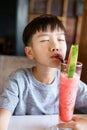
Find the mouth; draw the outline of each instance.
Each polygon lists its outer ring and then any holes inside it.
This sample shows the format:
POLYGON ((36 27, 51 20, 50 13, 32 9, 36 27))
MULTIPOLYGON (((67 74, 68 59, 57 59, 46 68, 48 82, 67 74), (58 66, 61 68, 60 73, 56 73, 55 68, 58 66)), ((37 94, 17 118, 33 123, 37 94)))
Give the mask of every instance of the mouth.
POLYGON ((50 57, 55 60, 60 60, 62 64, 63 62, 64 61, 62 56, 59 54, 54 54, 54 55, 50 57))

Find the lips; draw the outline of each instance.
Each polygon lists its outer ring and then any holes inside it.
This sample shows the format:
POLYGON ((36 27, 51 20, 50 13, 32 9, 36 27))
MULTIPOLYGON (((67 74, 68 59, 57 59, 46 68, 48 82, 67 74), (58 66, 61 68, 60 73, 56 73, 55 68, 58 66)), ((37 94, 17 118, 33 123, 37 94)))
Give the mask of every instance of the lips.
POLYGON ((62 55, 58 54, 55 54, 50 57, 55 60, 61 60, 59 61, 63 62, 63 59, 62 55))

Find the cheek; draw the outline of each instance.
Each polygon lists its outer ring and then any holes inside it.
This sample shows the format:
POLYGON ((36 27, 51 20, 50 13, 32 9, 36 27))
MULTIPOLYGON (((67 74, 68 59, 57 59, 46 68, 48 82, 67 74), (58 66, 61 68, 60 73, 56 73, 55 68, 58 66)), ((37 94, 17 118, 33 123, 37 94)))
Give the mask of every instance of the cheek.
POLYGON ((67 47, 65 44, 64 51, 66 55, 67 47))
POLYGON ((67 47, 68 46, 64 45, 62 47, 62 54, 65 59, 67 48, 67 47))
POLYGON ((38 45, 33 48, 33 49, 36 54, 43 54, 45 51, 46 53, 47 47, 48 49, 47 45, 42 45, 38 44, 40 45, 36 44, 38 45))
POLYGON ((43 54, 43 49, 38 46, 37 45, 34 49, 33 47, 33 53, 35 57, 38 57, 43 54))

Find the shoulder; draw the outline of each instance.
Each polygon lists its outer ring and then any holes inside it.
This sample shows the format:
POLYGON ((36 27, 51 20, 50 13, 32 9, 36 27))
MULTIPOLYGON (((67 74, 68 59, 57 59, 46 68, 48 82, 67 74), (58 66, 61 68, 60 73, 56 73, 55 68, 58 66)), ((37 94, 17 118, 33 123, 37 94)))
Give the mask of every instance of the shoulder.
POLYGON ((82 89, 87 89, 87 84, 80 80, 79 84, 79 88, 82 89))
POLYGON ((24 83, 29 82, 31 76, 31 72, 32 68, 21 68, 23 69, 19 69, 15 71, 10 74, 6 81, 6 84, 15 84, 13 83, 18 84, 26 84, 24 83))
POLYGON ((32 68, 22 68, 20 69, 19 69, 11 73, 8 78, 17 78, 28 77, 26 76, 30 75, 32 68))
POLYGON ((19 69, 11 73, 7 79, 4 85, 4 88, 9 88, 9 90, 16 91, 23 89, 25 89, 25 85, 26 87, 29 86, 30 82, 31 78, 30 80, 31 74, 31 69, 33 68, 25 68, 23 69, 19 69))
POLYGON ((79 96, 86 95, 87 95, 87 84, 80 80, 78 90, 78 94, 79 96))

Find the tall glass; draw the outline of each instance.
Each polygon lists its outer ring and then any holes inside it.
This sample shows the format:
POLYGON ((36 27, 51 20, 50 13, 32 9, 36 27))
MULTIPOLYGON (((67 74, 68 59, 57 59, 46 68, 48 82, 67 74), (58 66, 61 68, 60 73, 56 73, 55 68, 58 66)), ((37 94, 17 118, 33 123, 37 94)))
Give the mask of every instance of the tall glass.
MULTIPOLYGON (((77 62, 75 75, 74 76, 73 78, 68 78, 67 69, 67 60, 66 62, 61 64, 61 68, 60 79, 60 91, 59 102, 59 106, 60 114, 59 112, 60 122, 67 122, 71 121, 73 114, 75 102, 78 89, 78 86, 81 74, 82 68, 82 64, 81 62, 77 62)), ((66 129, 61 129, 64 130, 66 129)))

